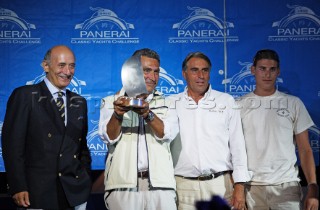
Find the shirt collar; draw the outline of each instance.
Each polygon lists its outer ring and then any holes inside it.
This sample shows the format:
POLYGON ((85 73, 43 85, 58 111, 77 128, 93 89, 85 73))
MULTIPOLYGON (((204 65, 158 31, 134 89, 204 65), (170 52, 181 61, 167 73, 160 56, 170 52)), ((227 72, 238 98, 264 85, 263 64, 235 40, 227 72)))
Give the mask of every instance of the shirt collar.
MULTIPOLYGON (((211 96, 210 92, 211 93, 210 89, 211 91, 211 85, 210 83, 208 89, 205 94, 200 100, 200 101, 203 100, 205 101, 210 99, 214 96, 211 96)), ((193 100, 188 94, 188 86, 186 86, 184 92, 184 96, 186 100, 190 100, 194 101, 193 100)))
POLYGON ((58 92, 59 92, 59 91, 64 93, 65 96, 66 92, 66 88, 62 89, 62 90, 53 85, 48 79, 46 76, 44 79, 44 81, 48 88, 51 94, 54 95, 58 92))

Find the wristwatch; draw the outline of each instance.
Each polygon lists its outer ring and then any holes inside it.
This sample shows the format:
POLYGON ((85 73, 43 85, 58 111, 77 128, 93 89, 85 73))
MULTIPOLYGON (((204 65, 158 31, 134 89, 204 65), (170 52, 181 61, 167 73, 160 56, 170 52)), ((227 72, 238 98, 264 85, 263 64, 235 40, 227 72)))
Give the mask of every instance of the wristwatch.
POLYGON ((147 118, 144 118, 146 122, 150 122, 154 120, 155 115, 150 109, 149 112, 147 116, 145 117, 147 118))

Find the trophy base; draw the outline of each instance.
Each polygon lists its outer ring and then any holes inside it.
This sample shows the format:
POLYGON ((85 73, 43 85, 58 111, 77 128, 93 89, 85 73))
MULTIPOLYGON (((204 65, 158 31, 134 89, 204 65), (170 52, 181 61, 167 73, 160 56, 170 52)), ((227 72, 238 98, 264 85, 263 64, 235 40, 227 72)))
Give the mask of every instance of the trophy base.
POLYGON ((143 104, 144 100, 139 98, 129 98, 130 102, 129 100, 129 106, 136 107, 141 107, 143 104))
POLYGON ((143 107, 144 99, 140 98, 127 97, 123 97, 121 100, 123 101, 123 106, 127 108, 128 109, 132 110, 133 109, 142 109, 143 107))

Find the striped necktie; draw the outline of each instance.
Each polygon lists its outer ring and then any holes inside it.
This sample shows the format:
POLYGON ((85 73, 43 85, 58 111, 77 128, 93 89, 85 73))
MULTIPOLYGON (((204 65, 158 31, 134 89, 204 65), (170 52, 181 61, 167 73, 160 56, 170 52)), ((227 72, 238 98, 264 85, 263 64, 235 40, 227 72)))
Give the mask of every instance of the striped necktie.
POLYGON ((64 93, 59 91, 58 93, 57 91, 58 96, 56 100, 56 104, 58 108, 60 115, 62 118, 64 123, 65 119, 65 107, 63 97, 64 93))

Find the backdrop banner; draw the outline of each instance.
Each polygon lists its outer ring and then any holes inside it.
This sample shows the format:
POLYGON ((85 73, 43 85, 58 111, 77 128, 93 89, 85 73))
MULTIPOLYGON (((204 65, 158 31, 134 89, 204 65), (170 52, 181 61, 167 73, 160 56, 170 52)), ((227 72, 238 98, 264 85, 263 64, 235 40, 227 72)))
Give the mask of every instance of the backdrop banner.
MULTIPOLYGON (((248 0, 203 0, 149 1, 145 0, 131 1, 102 0, 88 1, 64 0, 45 0, 39 1, 1 0, 0 6, 0 136, 5 113, 7 100, 14 88, 40 82, 45 75, 40 64, 47 50, 54 45, 63 44, 67 45, 76 53, 76 74, 68 88, 86 98, 88 103, 89 129, 87 140, 92 156, 92 170, 104 170, 107 151, 107 146, 99 137, 97 132, 99 120, 100 102, 103 97, 113 94, 121 88, 121 68, 126 59, 130 57, 135 50, 147 47, 159 52, 161 59, 161 68, 159 84, 157 89, 167 95, 182 92, 186 84, 182 76, 181 64, 188 52, 201 51, 208 55, 213 64, 210 83, 214 89, 229 93, 236 98, 254 90, 255 81, 249 70, 256 51, 265 48, 271 48, 279 53, 281 61, 281 74, 277 82, 278 89, 301 98, 316 125, 309 129, 310 141, 315 157, 316 165, 319 165, 320 88, 319 75, 320 29, 320 0, 266 0, 262 1, 248 0)), ((2 149, 0 144, 0 172, 5 171, 2 156, 2 149)))

